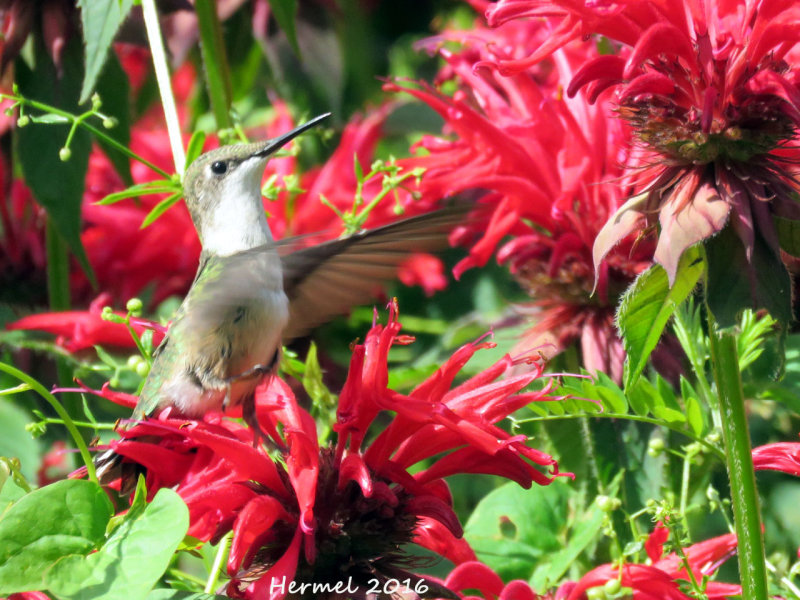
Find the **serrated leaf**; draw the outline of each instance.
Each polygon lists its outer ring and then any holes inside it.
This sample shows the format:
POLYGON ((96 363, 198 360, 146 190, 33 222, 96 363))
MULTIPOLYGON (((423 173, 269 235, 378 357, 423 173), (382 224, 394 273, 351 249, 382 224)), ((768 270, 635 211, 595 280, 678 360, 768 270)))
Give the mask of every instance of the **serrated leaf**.
MULTIPOLYGON (((91 143, 88 133, 81 128, 77 129, 70 144, 71 158, 66 163, 60 160, 59 151, 66 141, 69 125, 34 125, 16 129, 16 144, 24 178, 37 200, 45 209, 55 228, 75 254, 90 280, 94 283, 94 277, 80 238, 81 218, 81 208, 91 143)), ((77 112, 78 85, 82 78, 83 71, 79 45, 74 41, 68 45, 62 55, 62 66, 60 76, 40 40, 36 39, 34 45, 34 68, 30 67, 24 60, 18 59, 15 67, 16 81, 23 96, 40 101, 73 113, 77 112)))
POLYGON ((133 0, 78 0, 78 5, 81 10, 81 19, 85 51, 85 61, 86 69, 80 95, 80 103, 87 101, 93 90, 105 62, 110 47, 118 29, 127 16, 133 4, 133 0))
POLYGON ((96 552, 86 555, 74 553, 61 559, 44 574, 47 587, 62 598, 91 598, 95 600, 118 600, 122 589, 126 600, 144 600, 166 569, 176 549, 185 536, 189 523, 188 508, 176 492, 165 488, 158 491, 152 502, 119 525, 105 544, 96 552))
POLYGON ((631 387, 638 379, 648 362, 651 353, 657 344, 666 325, 675 310, 691 293, 703 272, 705 266, 697 247, 693 247, 684 252, 679 264, 674 285, 670 288, 666 271, 659 265, 654 265, 640 275, 623 296, 617 318, 617 324, 621 332, 626 353, 625 388, 631 387))
POLYGON ((63 480, 34 491, 17 500, 0 519, 0 595, 26 590, 41 590, 45 588, 43 575, 49 568, 68 555, 87 555, 103 542, 106 524, 113 513, 113 506, 101 487, 94 483, 81 480, 63 480))

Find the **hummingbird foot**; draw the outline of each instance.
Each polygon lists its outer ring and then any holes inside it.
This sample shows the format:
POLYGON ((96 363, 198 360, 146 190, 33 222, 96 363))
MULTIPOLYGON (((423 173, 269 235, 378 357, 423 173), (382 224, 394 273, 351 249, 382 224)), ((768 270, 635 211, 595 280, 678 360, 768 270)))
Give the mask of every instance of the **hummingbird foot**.
POLYGON ((253 432, 253 446, 256 448, 263 443, 268 448, 275 449, 277 445, 264 433, 259 424, 256 413, 255 397, 251 394, 249 397, 245 398, 242 404, 242 416, 246 424, 250 427, 253 432))

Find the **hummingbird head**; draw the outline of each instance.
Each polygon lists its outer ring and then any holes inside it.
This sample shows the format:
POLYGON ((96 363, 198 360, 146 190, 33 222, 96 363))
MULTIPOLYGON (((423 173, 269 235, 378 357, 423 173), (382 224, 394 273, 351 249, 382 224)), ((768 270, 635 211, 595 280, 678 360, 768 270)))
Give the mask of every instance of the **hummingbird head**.
POLYGON ((221 255, 228 255, 267 243, 272 239, 266 221, 260 191, 260 183, 266 163, 275 152, 294 138, 330 115, 325 113, 276 138, 254 143, 224 146, 201 155, 189 166, 184 179, 184 192, 186 204, 205 251, 221 255))

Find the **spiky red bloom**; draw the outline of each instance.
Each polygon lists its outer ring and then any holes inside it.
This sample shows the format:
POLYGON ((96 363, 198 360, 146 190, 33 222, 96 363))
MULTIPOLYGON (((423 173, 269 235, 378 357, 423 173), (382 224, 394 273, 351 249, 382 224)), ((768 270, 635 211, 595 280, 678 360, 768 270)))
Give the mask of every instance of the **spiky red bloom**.
MULTIPOLYGON (((653 561, 652 565, 634 564, 626 564, 621 567, 621 576, 619 566, 609 564, 603 565, 594 569, 582 577, 578 582, 565 584, 561 586, 559 595, 567 600, 586 600, 587 596, 586 591, 592 588, 602 586, 608 581, 619 580, 623 587, 631 588, 636 600, 690 600, 691 597, 682 591, 682 585, 688 582, 689 576, 680 557, 674 552, 663 557, 663 543, 667 540, 663 533, 665 528, 659 524, 651 535, 647 543, 649 556, 653 561)), ((696 581, 701 581, 703 577, 712 575, 722 563, 734 554, 737 542, 734 534, 727 534, 694 544, 684 550, 688 563, 696 581)), ((713 581, 706 584, 705 592, 709 600, 718 600, 741 595, 741 586, 713 581)))
POLYGON ((598 295, 592 297, 594 273, 591 251, 597 235, 609 217, 621 206, 631 189, 621 184, 630 132, 624 123, 614 118, 607 101, 591 105, 582 93, 570 100, 561 93, 579 65, 596 54, 593 44, 575 44, 532 68, 505 77, 480 65, 519 54, 543 41, 549 30, 540 22, 515 22, 494 31, 478 25, 467 31, 448 31, 424 44, 437 52, 447 61, 436 83, 458 87, 451 97, 429 85, 388 83, 386 90, 407 92, 435 109, 446 123, 442 137, 425 136, 417 145, 427 153, 409 160, 408 164, 425 169, 419 189, 423 199, 445 197, 473 190, 484 190, 479 203, 491 206, 491 219, 472 221, 459 229, 457 238, 468 245, 476 235, 481 239, 471 245, 469 256, 456 266, 456 274, 487 262, 503 238, 513 237, 496 252, 498 260, 505 263, 536 301, 537 325, 526 338, 524 345, 555 353, 577 339, 581 343, 585 367, 620 377, 624 355, 612 321, 617 297, 649 263, 651 248, 647 244, 621 250, 599 269, 598 295))
POLYGON ((751 280, 764 275, 764 265, 778 262, 779 242, 773 216, 800 220, 800 209, 794 197, 797 189, 793 166, 797 159, 796 149, 789 146, 800 122, 800 69, 786 57, 800 39, 800 7, 785 0, 706 2, 698 0, 662 0, 583 3, 570 1, 501 0, 486 11, 492 25, 523 17, 544 16, 557 24, 548 40, 524 61, 496 61, 504 72, 514 72, 544 57, 571 40, 592 34, 602 35, 631 49, 628 54, 599 56, 587 62, 573 78, 567 91, 572 95, 585 86, 591 97, 610 87, 620 115, 633 125, 648 167, 633 175, 638 193, 609 222, 594 245, 595 265, 600 263, 614 244, 633 232, 661 225, 655 256, 673 283, 681 256, 687 248, 716 234, 729 222, 743 245, 743 262, 750 265, 751 280))
MULTIPOLYGON (((135 348, 135 343, 126 325, 102 319, 102 311, 105 306, 110 305, 111 299, 110 295, 106 293, 101 295, 92 302, 88 310, 82 311, 68 311, 49 313, 38 313, 27 316, 6 325, 7 330, 28 330, 43 331, 57 335, 56 342, 70 352, 77 352, 97 345, 135 348)), ((166 327, 144 319, 131 319, 133 329, 140 337, 146 329, 154 330, 153 342, 157 347, 166 332, 166 327)))
POLYGON ((459 349, 442 367, 406 396, 388 388, 387 356, 391 345, 412 340, 399 334, 396 305, 391 307, 388 325, 374 325, 363 344, 355 345, 348 376, 341 393, 334 430, 338 435, 335 446, 320 445, 314 420, 297 402, 289 387, 277 377, 257 390, 257 418, 274 445, 275 459, 263 447, 253 448, 253 432, 235 422, 213 416, 201 422, 172 419, 166 414, 121 432, 124 439, 111 444, 120 455, 147 468, 148 490, 173 486, 189 505, 192 536, 216 540, 232 529, 233 539, 228 565, 230 596, 249 598, 281 597, 281 582, 332 582, 352 576, 355 585, 364 585, 370 578, 416 579, 405 570, 414 565, 401 553, 401 545, 413 541, 458 563, 475 557, 460 538, 461 530, 444 477, 457 473, 488 473, 507 477, 528 488, 532 483, 547 484, 559 473, 553 458, 526 445, 524 436, 512 436, 494 424, 528 403, 545 398, 546 391, 520 392, 541 374, 541 368, 518 376, 508 374, 516 362, 508 356, 478 375, 451 389, 454 378, 473 354, 491 343, 469 344, 459 349), (370 427, 379 414, 389 412, 392 416, 379 434, 367 443, 370 427), (426 468, 410 470, 424 460, 426 468))

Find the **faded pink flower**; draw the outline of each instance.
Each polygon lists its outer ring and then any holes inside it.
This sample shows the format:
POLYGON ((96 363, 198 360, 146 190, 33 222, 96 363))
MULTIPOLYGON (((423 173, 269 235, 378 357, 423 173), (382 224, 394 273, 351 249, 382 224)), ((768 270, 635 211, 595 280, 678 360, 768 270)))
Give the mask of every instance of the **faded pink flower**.
MULTIPOLYGON (((597 33, 623 46, 624 53, 599 56, 585 62, 572 79, 567 91, 572 96, 584 87, 591 98, 607 88, 613 90, 617 111, 634 129, 639 148, 641 168, 628 174, 637 191, 599 233, 594 249, 594 265, 599 266, 614 245, 632 233, 660 229, 654 259, 664 267, 672 285, 684 250, 717 234, 729 223, 743 247, 741 260, 735 247, 727 245, 720 258, 749 273, 753 299, 758 304, 757 278, 781 278, 779 295, 788 297, 788 280, 780 263, 778 234, 773 217, 800 220, 794 165, 798 158, 794 141, 800 118, 800 67, 786 58, 800 40, 800 6, 783 0, 707 2, 699 0, 608 1, 587 3, 567 0, 501 0, 486 11, 493 26, 523 17, 545 17, 553 28, 550 37, 525 59, 494 61, 503 72, 515 72, 546 57, 573 40, 597 33)), ((784 248, 797 254, 798 248, 784 248)))

